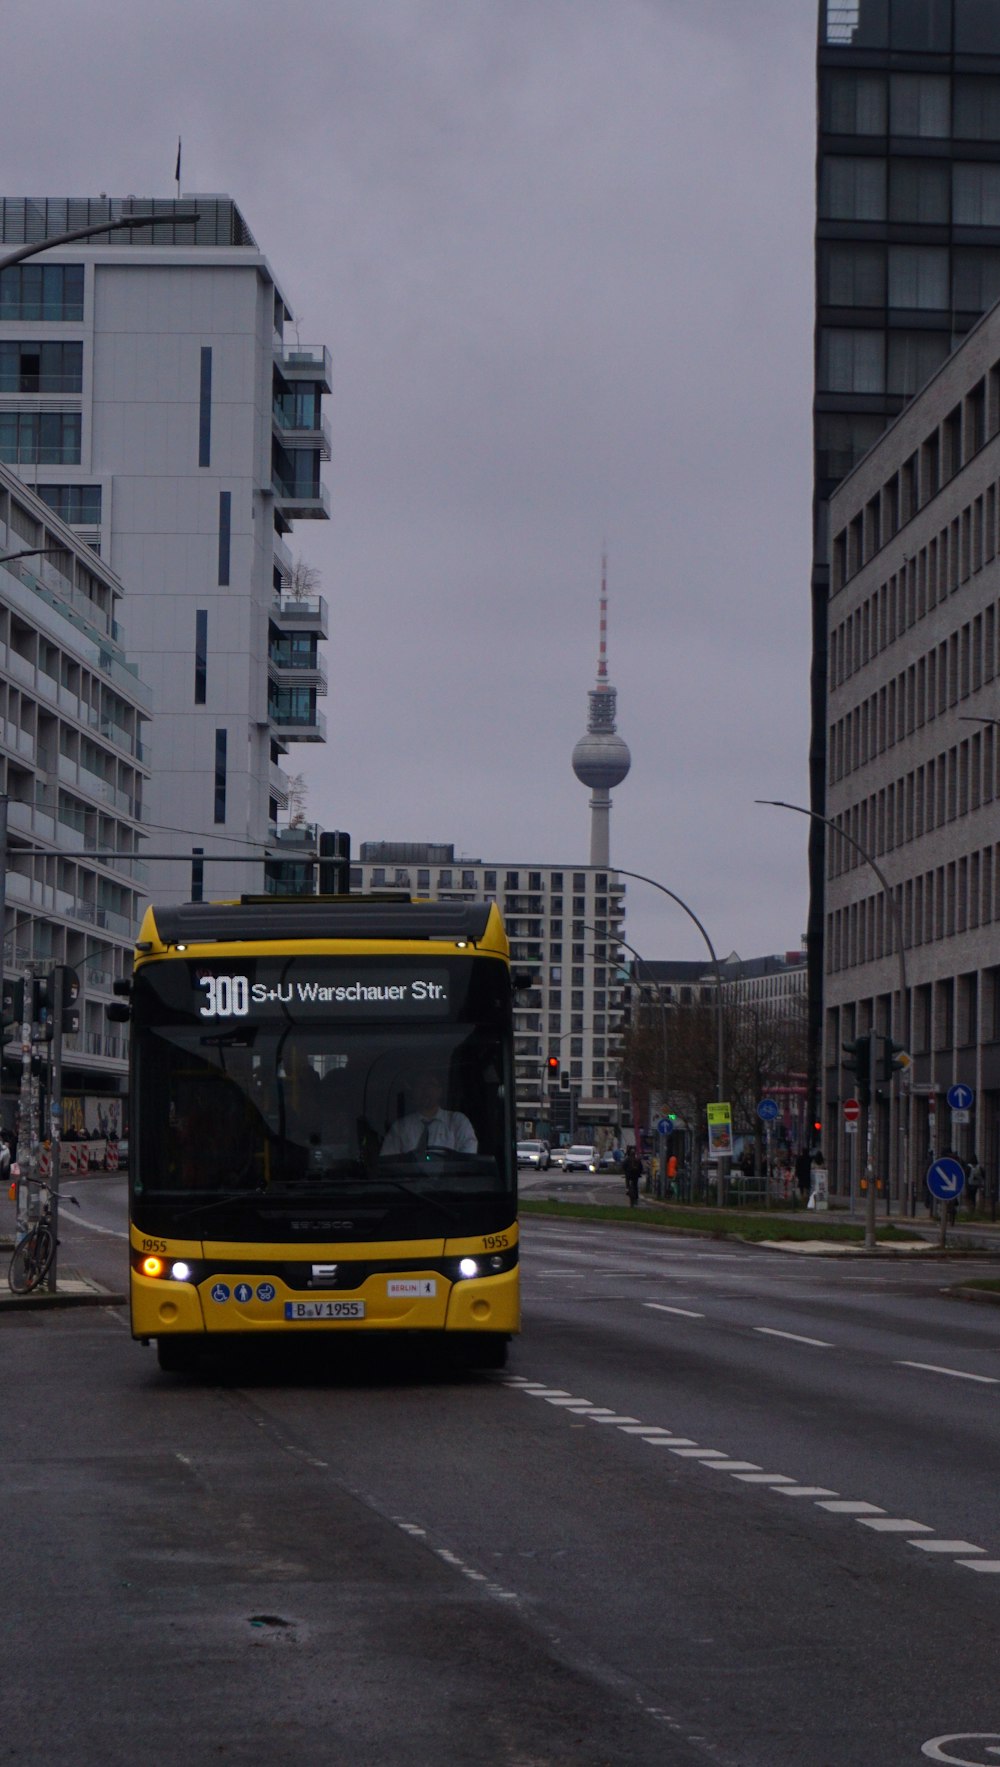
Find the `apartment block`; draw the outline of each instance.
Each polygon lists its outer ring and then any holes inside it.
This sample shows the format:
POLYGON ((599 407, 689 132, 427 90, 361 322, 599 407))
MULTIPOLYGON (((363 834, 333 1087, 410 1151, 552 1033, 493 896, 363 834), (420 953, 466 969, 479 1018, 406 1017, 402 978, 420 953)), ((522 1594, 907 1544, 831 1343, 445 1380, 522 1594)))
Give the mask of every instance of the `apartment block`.
MULTIPOLYGON (((931 1149, 980 1154, 995 1184, 1000 1158, 1000 713, 998 630, 1000 623, 1000 308, 993 307, 832 495, 831 585, 828 611, 829 695, 827 802, 833 827, 826 846, 824 1087, 827 1120, 835 1124, 854 1080, 841 1067, 841 1044, 874 1027, 909 1046, 912 1086, 888 1085, 876 1105, 878 1174, 898 1189, 903 1175, 918 1188, 931 1149), (947 1090, 957 1082, 974 1089, 976 1103, 969 1122, 951 1118, 947 1090)), ((852 1148, 840 1132, 827 1151, 843 1171, 852 1148)))
MULTIPOLYGON (((118 619, 124 589, 113 572, 10 468, 0 465, 0 792, 7 798, 3 930, 4 976, 16 981, 31 964, 44 974, 56 963, 74 968, 80 980, 81 1031, 64 1040, 63 1075, 65 1092, 124 1091, 127 1050, 121 1027, 108 1024, 105 1013, 115 979, 129 973, 140 902, 147 888, 147 868, 140 858, 144 799, 151 764, 148 741, 151 696, 123 647, 118 619)), ((20 1069, 20 1027, 4 1050, 4 1093, 16 1091, 20 1069)))
POLYGON ((625 884, 611 869, 492 862, 455 856, 453 844, 370 842, 361 844, 360 861, 351 870, 351 887, 365 892, 398 889, 429 900, 496 900, 505 918, 514 967, 532 973, 533 985, 515 997, 515 1054, 518 1121, 524 1134, 578 1134, 581 1139, 621 1123, 620 1040, 628 977, 620 962, 620 938, 624 928, 625 884), (559 1058, 559 1073, 551 1092, 546 1063, 550 1055, 559 1058))
POLYGON ((329 353, 290 336, 291 310, 279 283, 232 197, 192 195, 176 200, 97 198, 0 199, 0 251, 133 214, 150 220, 55 248, 0 271, 0 458, 108 563, 127 593, 118 613, 124 645, 150 690, 156 730, 146 809, 153 840, 148 891, 160 901, 260 889, 279 811, 288 803, 288 775, 282 764, 290 744, 326 740, 320 701, 328 685, 320 646, 327 633, 326 605, 288 546, 294 522, 330 514, 320 467, 331 451, 322 398, 331 391, 329 353))

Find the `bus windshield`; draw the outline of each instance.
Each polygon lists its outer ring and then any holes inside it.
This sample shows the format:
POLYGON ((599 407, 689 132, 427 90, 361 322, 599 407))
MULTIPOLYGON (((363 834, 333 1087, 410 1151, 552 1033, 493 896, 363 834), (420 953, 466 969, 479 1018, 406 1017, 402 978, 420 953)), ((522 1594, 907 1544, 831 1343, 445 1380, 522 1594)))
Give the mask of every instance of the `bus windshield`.
POLYGON ((385 1212, 394 1232, 473 1232, 485 1205, 509 1202, 514 1188, 512 1090, 506 1030, 509 1005, 495 961, 438 959, 431 966, 355 958, 299 957, 204 964, 175 958, 139 971, 134 997, 137 1121, 132 1125, 134 1207, 158 1228, 196 1237, 253 1237, 263 1208, 273 1221, 283 1213, 308 1221, 319 1210, 385 1212))

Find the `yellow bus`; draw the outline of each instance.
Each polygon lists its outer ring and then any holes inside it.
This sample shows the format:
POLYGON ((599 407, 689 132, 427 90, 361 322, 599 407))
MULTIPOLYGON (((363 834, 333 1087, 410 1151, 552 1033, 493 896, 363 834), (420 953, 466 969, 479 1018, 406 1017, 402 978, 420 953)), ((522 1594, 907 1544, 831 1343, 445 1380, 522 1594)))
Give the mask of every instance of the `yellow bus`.
POLYGON ((109 1012, 131 1019, 130 1290, 133 1337, 156 1344, 161 1369, 186 1370, 206 1346, 251 1339, 390 1333, 420 1334, 475 1366, 501 1368, 520 1322, 511 977, 508 941, 496 905, 477 902, 438 903, 361 896, 270 898, 149 908, 141 928, 127 1002, 109 1012))

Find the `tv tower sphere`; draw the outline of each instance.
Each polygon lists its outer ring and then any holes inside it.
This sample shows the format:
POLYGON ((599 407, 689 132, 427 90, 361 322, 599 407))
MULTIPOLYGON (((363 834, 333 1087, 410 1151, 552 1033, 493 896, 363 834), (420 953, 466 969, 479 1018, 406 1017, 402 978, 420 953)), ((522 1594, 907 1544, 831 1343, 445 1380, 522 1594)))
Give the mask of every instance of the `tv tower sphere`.
POLYGON ((591 789, 591 865, 609 865, 611 789, 622 782, 630 771, 631 757, 628 745, 615 731, 616 689, 608 683, 606 645, 607 615, 607 556, 602 558, 600 613, 600 643, 596 686, 589 693, 589 714, 586 734, 575 744, 572 757, 572 766, 577 778, 591 789))

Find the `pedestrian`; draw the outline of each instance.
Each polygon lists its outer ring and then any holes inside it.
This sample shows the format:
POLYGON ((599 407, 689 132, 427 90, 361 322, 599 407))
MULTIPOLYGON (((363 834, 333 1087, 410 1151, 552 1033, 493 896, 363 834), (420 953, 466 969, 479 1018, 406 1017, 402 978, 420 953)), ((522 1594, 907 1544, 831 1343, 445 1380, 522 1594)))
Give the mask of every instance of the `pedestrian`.
POLYGON ((12 1163, 12 1157, 9 1144, 5 1136, 0 1136, 0 1186, 5 1186, 9 1181, 12 1163))
POLYGON ((666 1188, 668 1197, 677 1196, 678 1161, 676 1155, 672 1153, 668 1157, 666 1164, 666 1188))
POLYGON ((635 1207, 638 1203, 639 1183, 643 1170, 642 1160, 635 1146, 631 1144, 625 1154, 623 1166, 626 1188, 630 1206, 635 1207))
POLYGON ((977 1154, 973 1152, 966 1166, 966 1185, 968 1196, 968 1208, 972 1214, 978 1213, 979 1201, 985 1178, 985 1173, 977 1154))
POLYGON ((811 1187, 813 1162, 808 1149, 804 1149, 796 1156, 794 1168, 797 1186, 803 1203, 807 1202, 811 1187))

